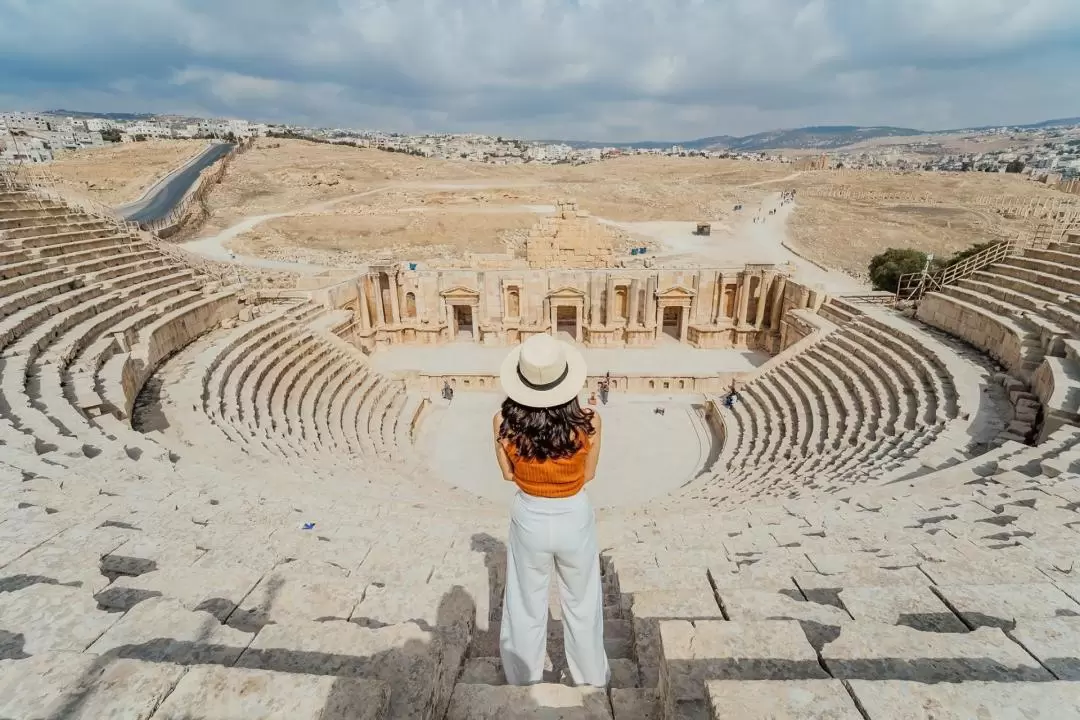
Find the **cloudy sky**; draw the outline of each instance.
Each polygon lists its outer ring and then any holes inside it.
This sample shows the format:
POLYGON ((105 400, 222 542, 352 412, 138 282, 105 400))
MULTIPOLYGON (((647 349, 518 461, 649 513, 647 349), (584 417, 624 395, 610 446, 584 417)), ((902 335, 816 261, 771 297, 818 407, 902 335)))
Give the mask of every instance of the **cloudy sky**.
POLYGON ((683 139, 818 124, 897 125, 929 129, 1025 122, 1080 115, 1080 0, 0 0, 0 108, 179 113, 404 131, 476 131, 524 137, 606 140, 683 139))

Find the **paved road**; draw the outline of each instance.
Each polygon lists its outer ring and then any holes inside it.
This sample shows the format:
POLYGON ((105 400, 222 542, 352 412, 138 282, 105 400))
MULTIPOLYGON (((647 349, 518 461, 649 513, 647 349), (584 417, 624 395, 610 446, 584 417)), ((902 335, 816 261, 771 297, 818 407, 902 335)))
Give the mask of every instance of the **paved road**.
POLYGON ((128 220, 139 222, 152 222, 166 216, 180 202, 184 195, 198 178, 201 172, 231 150, 234 146, 228 143, 218 143, 210 146, 199 156, 172 173, 158 183, 140 200, 117 209, 121 216, 128 220))

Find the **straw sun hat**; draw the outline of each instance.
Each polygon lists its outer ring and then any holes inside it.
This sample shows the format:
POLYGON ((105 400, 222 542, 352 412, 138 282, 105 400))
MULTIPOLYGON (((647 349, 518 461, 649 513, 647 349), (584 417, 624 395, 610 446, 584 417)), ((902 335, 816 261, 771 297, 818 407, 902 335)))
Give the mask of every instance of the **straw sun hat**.
POLYGON ((576 348, 547 334, 539 334, 530 337, 522 343, 511 350, 502 363, 500 377, 503 389, 512 400, 524 406, 536 408, 548 408, 564 404, 578 396, 586 382, 587 372, 585 360, 576 348))

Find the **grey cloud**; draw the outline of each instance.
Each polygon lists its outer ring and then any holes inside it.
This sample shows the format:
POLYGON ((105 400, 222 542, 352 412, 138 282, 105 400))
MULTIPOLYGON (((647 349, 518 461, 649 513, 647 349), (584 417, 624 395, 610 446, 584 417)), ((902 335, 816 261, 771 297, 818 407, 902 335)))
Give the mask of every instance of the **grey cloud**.
POLYGON ((963 125, 996 121, 1011 113, 1033 120, 1068 110, 1068 78, 1055 94, 1040 66, 1080 70, 1080 5, 1074 0, 858 0, 326 0, 52 0, 0 0, 0 97, 26 107, 95 101, 160 112, 199 108, 221 114, 393 129, 471 130, 553 137, 587 133, 594 138, 680 137, 757 131, 782 126, 839 122, 866 124, 963 125), (984 97, 991 86, 995 95, 1013 98, 1007 106, 984 97))

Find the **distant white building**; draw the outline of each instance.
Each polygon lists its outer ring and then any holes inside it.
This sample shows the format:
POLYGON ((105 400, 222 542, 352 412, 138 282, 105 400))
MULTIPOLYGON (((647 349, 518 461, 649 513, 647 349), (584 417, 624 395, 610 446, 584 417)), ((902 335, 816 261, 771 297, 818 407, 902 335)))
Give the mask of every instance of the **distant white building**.
POLYGON ((0 140, 0 164, 41 163, 48 162, 53 159, 53 154, 46 142, 39 138, 27 136, 18 136, 0 140))
POLYGON ((7 130, 21 130, 28 131, 32 130, 43 131, 51 131, 53 127, 51 119, 45 116, 19 112, 12 113, 0 113, 0 126, 7 130))

